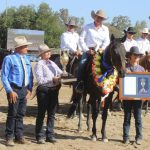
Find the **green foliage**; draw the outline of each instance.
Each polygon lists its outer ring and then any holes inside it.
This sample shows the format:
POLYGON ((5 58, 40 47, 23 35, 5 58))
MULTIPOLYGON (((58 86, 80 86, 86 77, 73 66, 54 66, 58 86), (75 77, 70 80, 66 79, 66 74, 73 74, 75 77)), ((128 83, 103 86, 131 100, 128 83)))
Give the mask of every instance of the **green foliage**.
MULTIPOLYGON (((0 14, 0 47, 5 48, 6 48, 7 34, 7 30, 8 28, 23 29, 28 29, 41 30, 45 31, 45 43, 46 43, 51 47, 59 48, 60 44, 60 35, 64 32, 66 28, 65 26, 65 22, 70 18, 68 9, 62 9, 58 12, 54 12, 49 6, 49 5, 45 3, 41 3, 37 9, 36 10, 34 5, 22 6, 21 6, 18 8, 12 7, 7 10, 7 14, 6 11, 5 11, 0 14)), ((84 22, 83 18, 77 18, 80 26, 82 26, 84 22)))
POLYGON ((123 16, 119 15, 121 16, 114 17, 111 23, 111 27, 112 26, 116 28, 121 31, 125 30, 126 29, 130 26, 131 26, 131 22, 128 16, 123 16))
MULTIPOLYGON (((60 48, 60 37, 61 35, 66 29, 65 23, 67 23, 71 17, 74 17, 76 20, 78 26, 77 30, 79 34, 80 33, 82 29, 82 27, 84 23, 84 18, 78 18, 70 15, 68 9, 63 8, 58 11, 54 12, 47 3, 41 3, 37 9, 34 5, 22 6, 18 7, 20 8, 13 7, 9 8, 6 14, 6 11, 0 13, 0 47, 2 48, 6 48, 7 34, 7 29, 9 28, 22 29, 28 29, 41 30, 45 31, 45 43, 50 47, 60 48)), ((107 23, 105 24, 109 27, 110 33, 110 35, 113 34, 117 37, 120 37, 124 34, 123 30, 127 29, 130 25, 131 27, 131 22, 128 16, 116 16, 118 17, 114 17, 111 23, 107 23)), ((145 21, 137 21, 134 27, 138 33, 134 36, 139 38, 140 34, 140 30, 145 27, 147 26, 147 25, 145 21)))
POLYGON ((137 21, 135 24, 135 29, 137 33, 135 34, 135 38, 139 37, 140 35, 141 37, 141 31, 142 29, 147 27, 147 23, 144 21, 137 21))

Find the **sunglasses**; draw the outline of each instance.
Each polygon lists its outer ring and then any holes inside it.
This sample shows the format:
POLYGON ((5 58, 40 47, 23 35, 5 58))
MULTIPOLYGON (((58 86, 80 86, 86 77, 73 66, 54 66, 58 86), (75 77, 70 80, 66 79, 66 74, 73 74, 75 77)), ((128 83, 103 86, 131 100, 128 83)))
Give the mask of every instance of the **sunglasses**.
POLYGON ((128 34, 132 35, 136 34, 133 32, 128 32, 128 34))

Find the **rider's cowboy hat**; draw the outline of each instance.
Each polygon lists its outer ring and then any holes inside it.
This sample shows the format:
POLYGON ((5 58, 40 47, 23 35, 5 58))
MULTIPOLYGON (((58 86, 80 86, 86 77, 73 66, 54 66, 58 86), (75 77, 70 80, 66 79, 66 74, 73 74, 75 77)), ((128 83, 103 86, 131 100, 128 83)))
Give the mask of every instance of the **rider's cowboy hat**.
POLYGON ((26 40, 25 36, 18 36, 14 38, 15 44, 14 48, 15 47, 16 48, 24 46, 25 46, 33 44, 31 42, 27 42, 27 38, 26 40))
POLYGON ((78 27, 74 18, 72 18, 66 23, 64 24, 67 26, 71 26, 78 27))
POLYGON ((147 28, 143 28, 143 31, 142 29, 141 33, 150 34, 149 29, 147 28))
POLYGON ((104 11, 102 10, 98 10, 95 14, 95 11, 93 9, 91 12, 91 16, 94 20, 95 16, 98 16, 104 19, 105 21, 107 18, 104 11))
POLYGON ((132 55, 133 54, 141 56, 144 54, 140 53, 139 48, 137 46, 133 46, 131 47, 129 52, 127 52, 128 55, 132 55))
POLYGON ((136 34, 136 32, 134 28, 132 27, 130 27, 126 30, 124 30, 125 33, 136 34))
POLYGON ((40 44, 38 48, 39 52, 38 56, 40 56, 45 53, 48 52, 49 52, 53 49, 51 48, 50 48, 45 44, 41 44, 41 46, 40 44))

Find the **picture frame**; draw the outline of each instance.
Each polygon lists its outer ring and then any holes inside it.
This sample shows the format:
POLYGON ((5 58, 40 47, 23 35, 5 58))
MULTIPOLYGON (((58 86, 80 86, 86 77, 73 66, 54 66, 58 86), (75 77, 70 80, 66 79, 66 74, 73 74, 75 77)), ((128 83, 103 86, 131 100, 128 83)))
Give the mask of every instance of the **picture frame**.
POLYGON ((124 100, 150 100, 150 72, 130 72, 126 74, 124 78, 119 78, 119 99, 124 100))

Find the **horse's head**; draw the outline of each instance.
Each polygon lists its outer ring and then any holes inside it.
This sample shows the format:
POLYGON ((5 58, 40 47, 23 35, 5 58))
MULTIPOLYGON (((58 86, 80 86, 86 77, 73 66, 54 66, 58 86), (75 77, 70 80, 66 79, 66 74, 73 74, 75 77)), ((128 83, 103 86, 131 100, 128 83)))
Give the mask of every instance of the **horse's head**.
POLYGON ((117 69, 118 73, 119 78, 120 77, 124 77, 125 76, 125 72, 126 56, 126 51, 124 45, 122 44, 122 40, 121 38, 117 38, 117 39, 112 35, 111 39, 111 43, 110 44, 107 48, 106 50, 109 52, 110 57, 107 57, 111 59, 109 60, 111 64, 112 66, 113 64, 113 67, 117 69))
POLYGON ((147 54, 145 55, 140 59, 139 64, 145 68, 145 70, 149 72, 150 70, 150 54, 149 53, 145 53, 147 54))

